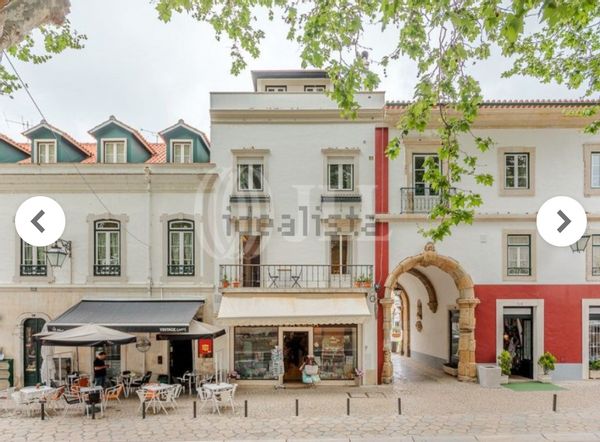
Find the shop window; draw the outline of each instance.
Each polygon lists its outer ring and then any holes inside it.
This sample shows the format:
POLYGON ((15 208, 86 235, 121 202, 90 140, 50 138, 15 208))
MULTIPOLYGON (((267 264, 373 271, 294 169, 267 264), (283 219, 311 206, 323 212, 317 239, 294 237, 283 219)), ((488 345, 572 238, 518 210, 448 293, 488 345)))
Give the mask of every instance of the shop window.
POLYGON ((278 327, 236 327, 234 331, 234 369, 239 374, 240 379, 249 380, 277 380, 278 376, 273 369, 272 360, 272 352, 278 344, 278 327))
POLYGON ((55 370, 55 374, 54 378, 58 381, 63 383, 67 383, 68 379, 68 375, 72 373, 72 358, 69 356, 63 356, 59 355, 53 357, 53 359, 55 370))
POLYGON ((357 330, 356 326, 329 326, 327 327, 315 327, 313 331, 313 343, 315 360, 319 366, 319 374, 322 380, 353 380, 356 374, 358 355, 357 330))
POLYGON ((600 361, 600 307, 591 307, 589 315, 589 362, 600 361))

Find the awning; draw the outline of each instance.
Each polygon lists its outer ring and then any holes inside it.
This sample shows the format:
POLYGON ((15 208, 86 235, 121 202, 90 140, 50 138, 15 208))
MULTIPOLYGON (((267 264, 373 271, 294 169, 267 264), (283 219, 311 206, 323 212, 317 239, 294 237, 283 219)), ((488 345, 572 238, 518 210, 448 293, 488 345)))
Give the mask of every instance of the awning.
POLYGON ((322 293, 316 294, 295 294, 287 296, 256 294, 239 294, 225 293, 222 298, 218 316, 218 323, 226 325, 298 325, 337 324, 351 324, 362 323, 370 316, 370 312, 365 295, 361 293, 333 294, 325 297, 322 293))
POLYGON ((207 339, 214 339, 226 334, 225 328, 193 320, 191 323, 188 331, 184 332, 164 333, 157 334, 157 340, 184 340, 207 339))
POLYGON ((87 324, 96 324, 126 332, 185 332, 189 330, 190 323, 196 316, 198 311, 204 302, 200 300, 128 300, 83 300, 49 323, 48 331, 61 331, 87 324))

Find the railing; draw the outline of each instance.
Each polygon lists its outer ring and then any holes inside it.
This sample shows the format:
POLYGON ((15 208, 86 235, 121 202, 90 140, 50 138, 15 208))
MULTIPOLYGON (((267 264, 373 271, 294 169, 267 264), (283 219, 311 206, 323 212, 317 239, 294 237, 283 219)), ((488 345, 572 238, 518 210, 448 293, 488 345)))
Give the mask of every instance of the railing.
MULTIPOLYGON (((434 190, 428 187, 405 187, 400 189, 401 191, 401 213, 429 213, 433 208, 441 202, 441 196, 434 190)), ((455 189, 451 188, 449 193, 454 194, 455 193, 455 189)))
POLYGON ((529 267, 509 267, 508 266, 507 271, 508 276, 531 276, 531 268, 529 267))
POLYGON ((47 265, 21 265, 20 268, 20 275, 23 276, 47 276, 47 265))
POLYGON ((168 265, 168 275, 171 276, 193 276, 194 274, 195 266, 193 265, 168 265))
POLYGON ((600 267, 592 267, 592 276, 600 276, 600 267))
POLYGON ((222 288, 258 288, 275 290, 280 289, 313 289, 346 288, 360 288, 367 289, 372 286, 373 276, 373 265, 309 265, 287 264, 277 264, 259 265, 249 264, 247 265, 220 265, 220 284, 222 288))
POLYGON ((121 268, 120 265, 94 265, 94 275, 97 276, 120 276, 121 272, 120 273, 121 268))

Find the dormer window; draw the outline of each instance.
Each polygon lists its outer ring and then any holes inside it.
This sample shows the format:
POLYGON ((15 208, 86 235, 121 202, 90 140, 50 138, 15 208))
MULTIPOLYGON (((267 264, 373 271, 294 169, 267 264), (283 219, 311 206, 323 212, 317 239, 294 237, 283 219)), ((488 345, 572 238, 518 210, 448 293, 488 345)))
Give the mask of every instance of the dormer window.
POLYGON ((127 163, 126 146, 126 140, 103 140, 103 163, 127 163))
POLYGON ((191 140, 172 140, 171 163, 193 163, 193 154, 192 144, 191 140))
POLYGON ((326 88, 325 85, 305 85, 304 88, 304 92, 325 92, 326 88))
POLYGON ((50 140, 48 141, 36 141, 37 157, 37 163, 57 163, 57 157, 56 140, 50 140))
POLYGON ((270 92, 274 93, 283 92, 287 92, 287 86, 285 85, 266 85, 265 88, 265 92, 270 92))

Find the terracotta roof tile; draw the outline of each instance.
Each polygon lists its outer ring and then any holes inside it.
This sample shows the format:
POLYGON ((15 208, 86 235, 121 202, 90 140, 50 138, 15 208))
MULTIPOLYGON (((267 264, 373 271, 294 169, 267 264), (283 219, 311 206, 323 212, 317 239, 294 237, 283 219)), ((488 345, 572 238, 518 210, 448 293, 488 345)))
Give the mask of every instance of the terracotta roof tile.
MULTIPOLYGON (((483 101, 480 107, 483 108, 565 108, 575 108, 600 105, 600 101, 588 99, 548 99, 526 100, 516 100, 508 99, 506 100, 487 100, 483 101)), ((407 107, 412 103, 409 101, 391 101, 386 103, 386 109, 402 109, 407 107)))
POLYGON ((29 155, 31 151, 29 143, 23 143, 17 142, 12 139, 4 134, 0 133, 0 140, 4 141, 4 142, 29 155))

